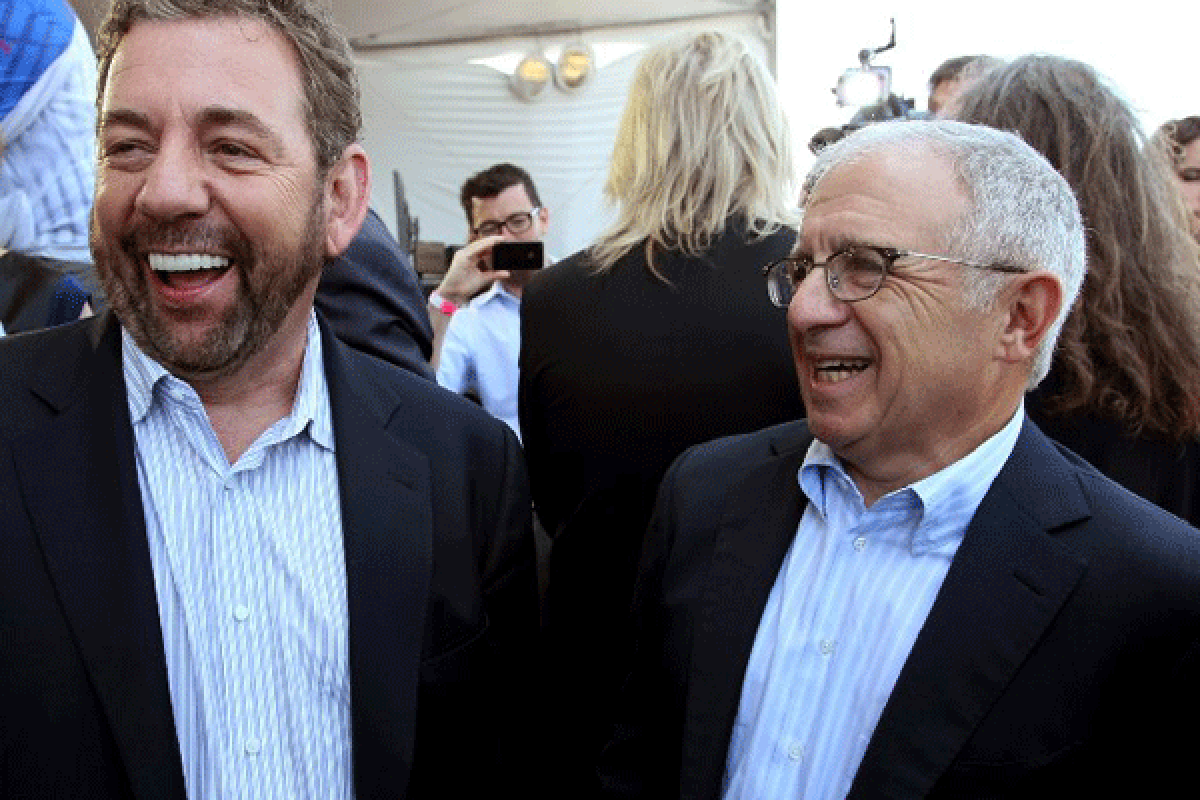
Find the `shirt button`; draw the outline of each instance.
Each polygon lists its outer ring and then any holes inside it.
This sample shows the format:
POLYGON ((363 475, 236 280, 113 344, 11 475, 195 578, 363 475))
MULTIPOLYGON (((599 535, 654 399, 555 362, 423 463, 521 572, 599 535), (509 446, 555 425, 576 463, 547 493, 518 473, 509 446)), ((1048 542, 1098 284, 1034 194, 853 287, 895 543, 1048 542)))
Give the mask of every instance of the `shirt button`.
POLYGON ((805 750, 802 744, 792 744, 788 750, 788 757, 791 761, 796 762, 803 760, 805 750))
POLYGON ((245 742, 244 748, 245 754, 253 756, 259 754, 262 748, 262 742, 257 738, 251 738, 245 742))
POLYGON ((860 536, 853 540, 853 547, 856 551, 860 552, 864 550, 866 546, 867 542, 865 537, 860 536))
POLYGON ((825 639, 820 642, 819 647, 821 653, 827 656, 833 654, 835 647, 835 643, 833 640, 825 639))
POLYGON ((243 604, 240 604, 234 607, 233 614, 237 621, 242 622, 246 621, 250 615, 250 611, 249 607, 243 604))

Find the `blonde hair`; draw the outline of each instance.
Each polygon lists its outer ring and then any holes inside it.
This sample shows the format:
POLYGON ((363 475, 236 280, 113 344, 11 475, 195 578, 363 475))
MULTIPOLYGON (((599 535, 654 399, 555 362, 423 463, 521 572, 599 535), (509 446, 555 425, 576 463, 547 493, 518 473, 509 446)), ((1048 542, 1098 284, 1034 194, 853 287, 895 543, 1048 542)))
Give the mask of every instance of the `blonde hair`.
POLYGON ((747 231, 757 239, 797 220, 792 208, 793 165, 788 127, 777 101, 773 79, 741 38, 726 33, 708 32, 676 38, 649 51, 638 65, 618 131, 604 193, 617 210, 617 220, 593 245, 590 256, 597 272, 607 271, 635 247, 644 245, 647 269, 665 281, 654 265, 655 252, 678 251, 694 256, 704 251, 735 215, 744 218, 747 231))

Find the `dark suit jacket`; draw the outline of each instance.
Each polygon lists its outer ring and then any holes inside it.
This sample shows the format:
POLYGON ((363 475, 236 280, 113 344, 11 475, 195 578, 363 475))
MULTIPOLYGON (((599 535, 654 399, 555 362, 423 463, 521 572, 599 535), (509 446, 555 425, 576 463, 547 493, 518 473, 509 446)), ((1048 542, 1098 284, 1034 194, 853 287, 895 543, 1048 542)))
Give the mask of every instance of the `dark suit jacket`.
MULTIPOLYGON (((522 769, 503 743, 520 740, 526 678, 537 622, 535 569, 523 459, 516 439, 502 423, 431 383, 339 344, 322 324, 338 466, 347 575, 354 780, 358 798, 481 797, 522 769)), ((0 340, 0 615, 0 797, 183 799, 183 776, 171 705, 121 364, 119 325, 107 315, 48 331, 0 340)))
MULTIPOLYGON (((854 798, 982 797, 1146 797, 1189 770, 1197 739, 1198 638, 1200 623, 1200 533, 1108 480, 1026 422, 1015 449, 978 509, 878 723, 849 795, 854 798)), ((803 421, 697 447, 678 459, 664 479, 643 562, 636 603, 641 628, 637 666, 623 696, 621 723, 603 758, 601 775, 611 797, 718 798, 746 665, 763 609, 806 504, 796 477, 811 438, 803 421)))
POLYGON ((373 209, 365 219, 362 228, 342 255, 326 264, 317 290, 315 304, 337 336, 352 347, 407 369, 432 381, 435 377, 429 362, 432 351, 433 332, 426 308, 426 300, 410 260, 373 209))
POLYGON ((76 280, 66 273, 67 262, 10 251, 0 256, 0 322, 8 334, 50 327, 78 319, 88 296, 76 280))

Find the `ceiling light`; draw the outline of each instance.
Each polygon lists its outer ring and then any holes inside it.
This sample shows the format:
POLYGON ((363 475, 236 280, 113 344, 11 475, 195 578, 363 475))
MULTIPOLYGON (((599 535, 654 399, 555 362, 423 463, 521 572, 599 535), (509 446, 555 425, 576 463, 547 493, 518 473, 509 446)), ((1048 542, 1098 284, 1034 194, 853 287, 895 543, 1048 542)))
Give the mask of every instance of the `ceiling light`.
POLYGON ((569 92, 578 90, 587 83, 594 71, 595 58, 592 49, 582 42, 564 47, 558 61, 555 77, 559 88, 569 92))
POLYGON ((517 96, 524 100, 529 101, 540 95, 549 82, 554 67, 539 50, 529 54, 521 60, 513 74, 510 83, 512 89, 517 96))

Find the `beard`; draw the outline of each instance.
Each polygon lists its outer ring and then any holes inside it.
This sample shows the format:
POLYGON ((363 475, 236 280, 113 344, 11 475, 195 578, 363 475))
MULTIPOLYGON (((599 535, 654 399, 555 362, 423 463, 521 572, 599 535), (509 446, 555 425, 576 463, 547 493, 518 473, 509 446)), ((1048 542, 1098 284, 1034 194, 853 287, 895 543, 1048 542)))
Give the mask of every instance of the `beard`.
POLYGON ((324 204, 319 192, 314 198, 299 243, 293 247, 275 240, 257 247, 235 228, 208 223, 146 222, 122 234, 114 249, 99 234, 94 213, 91 226, 91 243, 96 270, 111 307, 140 349, 177 377, 212 379, 233 375, 272 340, 301 294, 323 268, 324 204), (145 254, 156 250, 224 253, 230 257, 230 269, 239 272, 237 297, 198 338, 184 336, 156 306, 144 263, 145 254))

